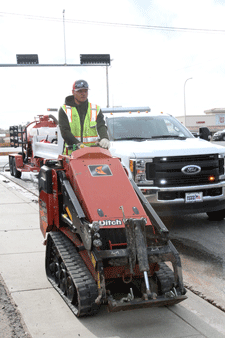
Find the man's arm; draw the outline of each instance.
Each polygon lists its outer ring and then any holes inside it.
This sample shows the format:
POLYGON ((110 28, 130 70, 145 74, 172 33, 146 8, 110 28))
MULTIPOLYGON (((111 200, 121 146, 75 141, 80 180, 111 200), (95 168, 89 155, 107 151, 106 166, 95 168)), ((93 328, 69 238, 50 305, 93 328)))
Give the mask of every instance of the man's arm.
POLYGON ((97 130, 100 137, 100 141, 99 144, 102 148, 109 149, 110 145, 109 139, 107 131, 107 128, 105 124, 104 117, 101 111, 101 109, 97 117, 97 130))
POLYGON ((68 118, 66 114, 62 108, 60 108, 58 116, 59 127, 61 132, 61 134, 64 140, 68 145, 76 144, 80 143, 79 142, 74 136, 71 132, 71 131, 68 118))
POLYGON ((106 124, 105 126, 105 122, 103 114, 100 109, 100 111, 97 117, 97 130, 100 137, 100 139, 107 138, 105 139, 109 139, 106 124))

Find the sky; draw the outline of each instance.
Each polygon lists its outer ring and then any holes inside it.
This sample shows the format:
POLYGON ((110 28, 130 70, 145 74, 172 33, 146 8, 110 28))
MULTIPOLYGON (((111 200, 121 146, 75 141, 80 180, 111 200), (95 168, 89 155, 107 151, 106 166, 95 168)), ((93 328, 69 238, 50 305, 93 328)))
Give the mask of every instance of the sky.
POLYGON ((108 68, 108 101, 107 103, 106 66, 20 67, 0 67, 0 94, 1 98, 0 115, 0 128, 5 129, 12 125, 24 124, 34 120, 34 116, 47 114, 47 108, 58 108, 64 104, 65 97, 72 94, 72 86, 75 80, 84 79, 90 84, 89 101, 104 107, 108 106, 138 107, 149 106, 152 112, 162 112, 177 116, 182 116, 186 107, 186 115, 202 115, 208 108, 225 108, 225 49, 224 45, 225 35, 225 0, 87 0, 83 1, 57 0, 51 1, 9 0, 0 4, 0 65, 16 64, 16 54, 38 54, 39 64, 80 64, 80 54, 110 54, 111 64, 108 68))

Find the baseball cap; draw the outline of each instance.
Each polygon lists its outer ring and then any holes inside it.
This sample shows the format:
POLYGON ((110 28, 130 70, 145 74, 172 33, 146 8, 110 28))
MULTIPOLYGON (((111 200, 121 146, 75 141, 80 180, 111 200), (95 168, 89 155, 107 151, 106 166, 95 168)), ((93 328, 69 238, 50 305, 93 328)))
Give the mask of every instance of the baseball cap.
POLYGON ((72 88, 73 92, 75 91, 78 91, 82 89, 89 89, 88 83, 84 80, 78 80, 76 81, 75 81, 73 85, 73 90, 72 88))

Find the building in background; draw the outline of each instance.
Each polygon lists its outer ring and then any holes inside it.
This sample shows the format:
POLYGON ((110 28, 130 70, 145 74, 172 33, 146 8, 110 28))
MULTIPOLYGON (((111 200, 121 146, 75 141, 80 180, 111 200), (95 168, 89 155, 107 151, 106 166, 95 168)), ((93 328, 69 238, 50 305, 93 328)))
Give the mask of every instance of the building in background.
POLYGON ((225 129, 225 108, 211 108, 213 109, 206 110, 204 111, 204 115, 191 115, 181 116, 175 117, 192 132, 198 132, 199 128, 206 127, 213 133, 225 129))

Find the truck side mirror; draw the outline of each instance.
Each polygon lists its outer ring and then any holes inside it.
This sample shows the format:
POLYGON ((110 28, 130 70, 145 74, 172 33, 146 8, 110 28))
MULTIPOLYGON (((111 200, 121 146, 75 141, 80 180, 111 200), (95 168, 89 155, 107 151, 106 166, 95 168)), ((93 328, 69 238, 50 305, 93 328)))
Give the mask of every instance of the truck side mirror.
POLYGON ((207 127, 201 127, 203 128, 199 128, 199 136, 200 138, 205 140, 208 141, 210 140, 211 133, 207 127))

